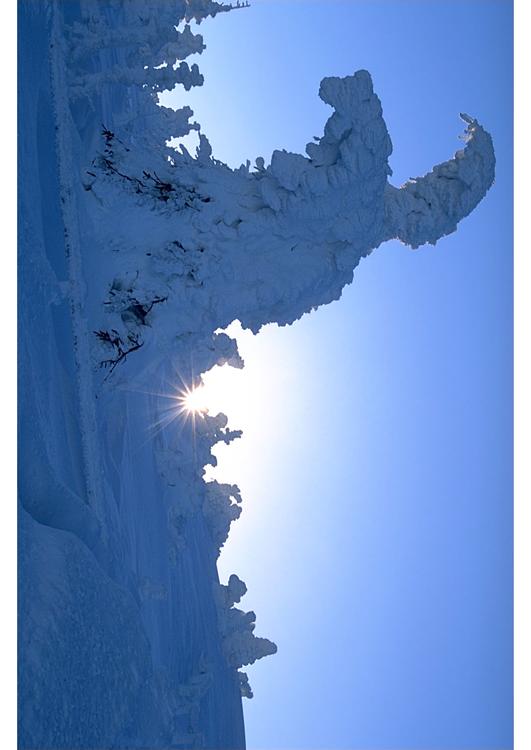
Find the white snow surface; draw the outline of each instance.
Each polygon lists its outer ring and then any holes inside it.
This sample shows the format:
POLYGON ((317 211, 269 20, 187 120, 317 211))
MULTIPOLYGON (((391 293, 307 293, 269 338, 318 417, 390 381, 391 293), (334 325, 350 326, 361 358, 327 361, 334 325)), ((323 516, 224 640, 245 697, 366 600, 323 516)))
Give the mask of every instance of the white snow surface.
POLYGON ((21 239, 20 274, 20 533, 21 629, 20 736, 24 746, 37 748, 170 747, 236 748, 245 746, 241 697, 253 697, 247 675, 238 669, 276 651, 275 643, 254 634, 256 615, 236 608, 247 588, 235 574, 221 586, 215 565, 219 552, 243 506, 238 486, 204 481, 205 466, 215 463, 212 446, 240 437, 224 415, 179 415, 178 395, 200 383, 202 374, 219 363, 243 368, 235 341, 221 331, 236 319, 256 333, 266 323, 290 324, 306 312, 338 298, 360 260, 387 239, 397 238, 414 247, 446 236, 479 202, 494 180, 494 155, 490 136, 468 115, 465 149, 427 175, 398 188, 389 184, 391 143, 369 73, 322 80, 319 96, 334 109, 320 139, 307 145, 306 155, 275 151, 268 166, 262 158, 233 170, 215 158, 203 133, 196 156, 167 147, 168 139, 201 129, 187 106, 176 112, 158 106, 158 92, 173 85, 201 85, 199 67, 183 61, 205 47, 188 24, 231 9, 210 0, 176 0, 163 4, 148 0, 43 0, 20 5, 19 33, 25 44, 18 71, 21 79, 20 195, 21 239))

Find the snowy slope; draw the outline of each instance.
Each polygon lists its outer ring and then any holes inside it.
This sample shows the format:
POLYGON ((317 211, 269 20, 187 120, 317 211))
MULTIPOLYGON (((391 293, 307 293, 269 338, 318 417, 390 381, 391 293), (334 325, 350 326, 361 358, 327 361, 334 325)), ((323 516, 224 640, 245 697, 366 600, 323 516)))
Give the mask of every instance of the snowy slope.
POLYGON ((78 242, 83 220, 78 214, 74 195, 67 212, 60 200, 61 166, 69 170, 83 142, 73 121, 59 123, 69 128, 74 153, 57 152, 57 129, 49 49, 55 10, 50 2, 20 4, 20 254, 20 509, 20 743, 21 747, 244 747, 244 736, 239 681, 223 655, 213 591, 217 584, 216 551, 204 522, 199 517, 188 524, 178 559, 172 561, 172 528, 168 520, 168 506, 143 421, 145 415, 137 395, 122 391, 113 400, 112 416, 105 404, 95 410, 97 387, 92 392, 92 368, 78 339, 88 327, 83 313, 87 306, 84 255, 91 252, 90 242, 78 242), (101 451, 93 434, 86 436, 87 424, 101 434, 101 451), (73 263, 66 252, 79 254, 73 263), (75 224, 64 225, 64 214, 75 224))

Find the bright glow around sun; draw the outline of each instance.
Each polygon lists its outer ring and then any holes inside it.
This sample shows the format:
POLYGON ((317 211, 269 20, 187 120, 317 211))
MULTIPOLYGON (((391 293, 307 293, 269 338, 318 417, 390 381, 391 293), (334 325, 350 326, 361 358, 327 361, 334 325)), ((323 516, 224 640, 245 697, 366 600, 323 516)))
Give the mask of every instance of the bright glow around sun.
POLYGON ((204 386, 199 386, 188 391, 181 398, 182 405, 185 411, 190 414, 205 414, 208 410, 208 395, 204 386))

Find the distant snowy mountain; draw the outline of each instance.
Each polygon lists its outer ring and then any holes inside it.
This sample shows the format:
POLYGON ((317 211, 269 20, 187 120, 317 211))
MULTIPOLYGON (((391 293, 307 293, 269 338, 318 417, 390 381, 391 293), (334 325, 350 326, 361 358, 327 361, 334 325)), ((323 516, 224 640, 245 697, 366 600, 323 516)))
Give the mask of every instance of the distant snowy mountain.
POLYGON ((270 166, 259 159, 233 170, 214 158, 202 132, 196 156, 168 147, 168 140, 201 129, 188 106, 176 112, 158 105, 158 92, 180 84, 186 89, 204 82, 197 66, 185 60, 205 48, 189 24, 236 8, 207 0, 70 0, 19 3, 19 209, 20 227, 19 284, 20 418, 19 422, 20 748, 244 748, 245 742, 241 697, 253 697, 244 667, 276 651, 275 643, 254 634, 256 614, 236 608, 247 587, 235 574, 224 586, 218 579, 216 560, 243 503, 237 486, 204 480, 205 466, 215 463, 212 446, 239 438, 224 416, 186 410, 185 397, 214 365, 244 366, 235 341, 221 331, 236 319, 256 333, 268 321, 287 325, 314 308, 339 298, 361 258, 394 236, 414 247, 449 234, 482 198, 495 177, 491 137, 469 116, 465 149, 424 177, 397 188, 388 183, 391 143, 368 72, 323 80, 319 96, 334 109, 320 140, 307 146, 307 156, 275 150, 270 166))

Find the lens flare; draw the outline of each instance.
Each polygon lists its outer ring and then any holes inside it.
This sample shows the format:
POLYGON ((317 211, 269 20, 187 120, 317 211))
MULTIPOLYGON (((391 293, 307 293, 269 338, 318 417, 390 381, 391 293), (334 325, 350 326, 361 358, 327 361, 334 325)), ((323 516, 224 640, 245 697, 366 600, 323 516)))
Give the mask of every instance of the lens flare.
POLYGON ((199 387, 186 391, 179 399, 180 402, 184 411, 191 415, 204 415, 208 410, 207 400, 205 390, 203 386, 197 386, 199 387))

